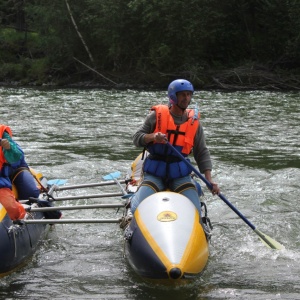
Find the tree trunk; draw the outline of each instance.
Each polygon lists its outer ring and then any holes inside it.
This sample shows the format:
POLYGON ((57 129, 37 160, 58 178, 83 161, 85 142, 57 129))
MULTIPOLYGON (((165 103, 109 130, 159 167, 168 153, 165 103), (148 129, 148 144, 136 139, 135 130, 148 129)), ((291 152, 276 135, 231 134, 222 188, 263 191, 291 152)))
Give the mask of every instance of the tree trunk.
POLYGON ((86 52, 87 52, 91 62, 94 67, 94 64, 95 66, 93 57, 92 55, 80 32, 74 19, 69 5, 68 0, 65 0, 66 5, 71 19, 75 29, 82 43, 86 50, 86 52))

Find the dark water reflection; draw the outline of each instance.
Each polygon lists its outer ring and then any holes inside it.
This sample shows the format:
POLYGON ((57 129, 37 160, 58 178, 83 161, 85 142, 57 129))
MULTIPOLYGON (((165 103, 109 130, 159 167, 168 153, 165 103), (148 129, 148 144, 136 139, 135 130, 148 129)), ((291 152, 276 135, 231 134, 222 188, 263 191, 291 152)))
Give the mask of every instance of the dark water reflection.
MULTIPOLYGON (((211 197, 207 191, 205 197, 214 227, 210 261, 202 277, 184 286, 170 287, 155 285, 143 281, 134 274, 123 257, 123 241, 120 229, 115 224, 71 225, 57 226, 51 231, 31 261, 23 268, 0 281, 0 299, 11 299, 184 299, 300 299, 299 254, 300 238, 299 181, 300 177, 299 164, 299 93, 281 93, 256 91, 225 93, 215 91, 196 93, 194 99, 200 106, 201 115, 214 165, 214 178, 218 182, 227 198, 259 229, 286 246, 284 251, 269 250, 258 240, 256 235, 218 197, 211 197)), ((131 136, 143 120, 151 105, 155 103, 166 103, 165 91, 134 91, 61 89, 53 90, 0 88, 1 104, 1 122, 11 126, 17 140, 23 148, 31 166, 41 171, 50 179, 55 178, 68 179, 69 184, 89 183, 101 180, 102 176, 119 169, 124 177, 131 162, 140 151, 132 146, 131 136)), ((65 211, 64 218, 115 218, 118 213, 113 210, 89 210, 85 211, 65 211)), ((98 189, 85 189, 62 194, 80 195, 113 191, 110 187, 98 189)), ((82 199, 61 205, 100 203, 100 199, 86 200, 82 199)), ((118 202, 119 198, 101 199, 101 203, 118 202)))

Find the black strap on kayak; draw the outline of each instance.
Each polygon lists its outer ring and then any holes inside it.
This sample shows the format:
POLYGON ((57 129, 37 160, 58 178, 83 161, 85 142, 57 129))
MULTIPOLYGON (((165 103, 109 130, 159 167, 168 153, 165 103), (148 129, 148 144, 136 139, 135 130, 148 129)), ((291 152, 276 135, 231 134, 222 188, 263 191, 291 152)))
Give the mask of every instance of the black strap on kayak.
POLYGON ((174 192, 179 193, 181 193, 186 190, 190 189, 194 189, 194 190, 196 189, 194 184, 189 182, 187 183, 185 183, 181 185, 174 190, 174 192))
POLYGON ((146 181, 148 180, 144 181, 143 181, 141 185, 142 186, 147 186, 151 188, 153 190, 155 191, 153 192, 158 192, 160 191, 156 184, 150 181, 146 181))

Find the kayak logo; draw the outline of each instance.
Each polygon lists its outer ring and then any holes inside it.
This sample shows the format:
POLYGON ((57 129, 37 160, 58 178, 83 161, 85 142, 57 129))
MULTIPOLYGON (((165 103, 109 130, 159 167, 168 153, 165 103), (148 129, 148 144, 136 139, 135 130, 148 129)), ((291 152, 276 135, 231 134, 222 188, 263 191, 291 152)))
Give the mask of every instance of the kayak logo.
POLYGON ((161 222, 166 222, 175 221, 177 218, 177 214, 171 211, 164 211, 158 214, 160 215, 157 216, 157 220, 161 222))

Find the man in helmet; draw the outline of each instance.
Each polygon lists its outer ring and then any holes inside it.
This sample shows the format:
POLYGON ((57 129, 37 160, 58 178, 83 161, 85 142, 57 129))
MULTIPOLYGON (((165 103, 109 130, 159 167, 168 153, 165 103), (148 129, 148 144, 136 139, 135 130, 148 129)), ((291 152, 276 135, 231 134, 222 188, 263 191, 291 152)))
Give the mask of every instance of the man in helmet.
POLYGON ((196 162, 201 173, 204 173, 205 177, 213 185, 212 194, 219 194, 220 192, 218 185, 212 181, 211 175, 212 165, 209 151, 206 145, 203 128, 199 120, 200 116, 193 110, 188 108, 192 98, 194 91, 193 85, 188 81, 183 79, 178 79, 171 82, 168 88, 169 106, 165 105, 159 105, 153 106, 150 113, 146 118, 143 124, 133 136, 134 145, 138 147, 144 147, 150 153, 145 160, 143 172, 144 172, 144 178, 142 183, 138 190, 131 200, 131 211, 134 212, 141 201, 153 193, 168 189, 184 195, 194 203, 199 212, 201 212, 200 204, 197 191, 190 175, 191 171, 186 165, 166 144, 168 140, 183 156, 187 157, 192 151, 196 162))

